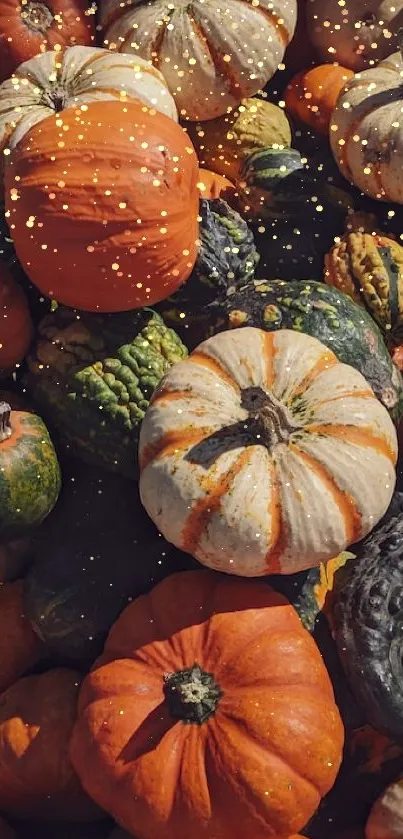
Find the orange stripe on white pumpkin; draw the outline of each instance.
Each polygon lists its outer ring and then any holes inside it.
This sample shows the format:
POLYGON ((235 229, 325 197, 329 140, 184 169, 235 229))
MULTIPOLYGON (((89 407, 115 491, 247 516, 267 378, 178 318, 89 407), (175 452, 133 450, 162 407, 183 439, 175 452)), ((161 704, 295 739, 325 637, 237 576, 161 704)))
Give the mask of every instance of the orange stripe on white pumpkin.
POLYGON ((199 351, 194 351, 189 358, 192 364, 197 364, 208 370, 228 385, 234 390, 239 391, 239 387, 236 381, 232 377, 217 360, 206 354, 199 351))
POLYGON ((336 357, 331 351, 327 351, 320 356, 315 364, 293 392, 292 395, 292 400, 298 397, 303 393, 315 382, 317 378, 332 367, 339 363, 336 357))
POLYGON ((396 464, 397 458, 397 451, 393 449, 386 439, 375 434, 373 430, 369 428, 359 428, 347 425, 325 424, 321 425, 312 425, 306 426, 305 431, 309 433, 324 435, 328 437, 333 437, 367 448, 371 448, 388 458, 392 464, 396 464))
POLYGON ((167 432, 156 442, 147 444, 143 447, 139 456, 140 471, 142 471, 154 461, 160 458, 184 451, 191 446, 198 443, 211 433, 211 429, 206 427, 197 429, 191 428, 183 428, 179 430, 167 432))

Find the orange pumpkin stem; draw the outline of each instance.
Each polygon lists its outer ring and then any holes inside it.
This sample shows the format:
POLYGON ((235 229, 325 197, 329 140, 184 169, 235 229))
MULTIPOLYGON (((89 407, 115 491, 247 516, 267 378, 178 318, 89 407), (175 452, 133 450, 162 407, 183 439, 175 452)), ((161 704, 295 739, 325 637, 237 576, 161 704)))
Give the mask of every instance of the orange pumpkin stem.
POLYGON ((243 390, 241 403, 243 408, 249 412, 250 419, 247 430, 270 450, 279 443, 287 443, 290 435, 301 427, 294 423, 290 414, 285 406, 277 400, 272 393, 266 393, 261 387, 250 387, 243 390))
POLYGON ((164 679, 165 695, 168 705, 170 715, 174 718, 186 723, 195 723, 199 725, 203 724, 208 718, 214 714, 218 705, 222 692, 213 675, 204 671, 196 663, 190 668, 184 669, 171 674, 165 674, 164 679))
POLYGON ((6 402, 0 402, 0 442, 4 441, 10 437, 12 433, 12 428, 10 419, 11 413, 11 406, 6 402))

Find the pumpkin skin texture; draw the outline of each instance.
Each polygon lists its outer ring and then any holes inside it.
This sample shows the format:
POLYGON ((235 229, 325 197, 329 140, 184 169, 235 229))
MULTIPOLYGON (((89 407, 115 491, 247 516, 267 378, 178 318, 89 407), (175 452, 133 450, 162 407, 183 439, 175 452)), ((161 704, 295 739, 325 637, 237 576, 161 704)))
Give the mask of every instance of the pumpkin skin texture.
POLYGON ((198 187, 201 198, 209 200, 217 199, 221 197, 225 198, 227 192, 231 193, 235 191, 235 187, 227 178, 209 170, 201 168, 199 171, 199 178, 198 187))
POLYGON ((8 403, 0 402, 0 534, 3 541, 25 535, 32 527, 40 524, 51 510, 56 502, 60 490, 61 480, 60 468, 53 445, 43 421, 35 414, 22 411, 11 411, 8 403))
POLYGON ((139 101, 177 121, 176 106, 159 71, 140 58, 126 55, 117 56, 100 48, 84 46, 67 48, 63 54, 53 51, 45 52, 20 65, 13 77, 0 86, 0 149, 12 149, 29 134, 34 125, 52 115, 73 107, 77 108, 97 100, 104 102, 111 100, 139 101))
POLYGON ((198 214, 198 167, 195 153, 184 131, 172 120, 135 102, 111 102, 91 102, 84 113, 73 108, 43 121, 31 129, 29 146, 22 143, 15 148, 6 169, 6 200, 10 215, 10 224, 18 257, 33 284, 48 296, 70 307, 103 312, 118 312, 153 304, 173 293, 190 274, 197 256, 198 214), (33 231, 25 225, 30 215, 36 219, 33 231), (49 201, 49 184, 52 184, 54 199, 49 201), (20 196, 18 201, 12 200, 16 187, 20 196))
POLYGON ((81 678, 79 673, 73 670, 58 668, 39 675, 33 675, 21 679, 0 696, 0 730, 1 734, 0 757, 0 807, 4 813, 20 818, 35 818, 76 821, 90 821, 100 817, 100 811, 84 793, 74 771, 68 756, 68 746, 76 714, 77 697, 81 678))
POLYGON ((252 96, 264 86, 276 71, 294 31, 296 22, 296 0, 263 1, 259 10, 246 3, 239 4, 229 0, 225 2, 195 2, 191 8, 184 2, 180 2, 172 10, 168 3, 151 2, 146 8, 132 0, 117 11, 114 0, 103 0, 100 7, 100 24, 104 30, 104 43, 109 49, 138 54, 163 69, 165 78, 177 105, 180 116, 192 120, 209 120, 222 115, 238 105, 243 98, 252 96), (161 30, 160 19, 170 20, 161 30), (248 34, 247 44, 241 32, 246 30, 248 34))
POLYGON ((350 0, 345 8, 329 0, 307 0, 306 10, 309 35, 320 56, 327 62, 330 58, 355 71, 360 71, 375 64, 391 55, 398 45, 398 31, 401 26, 403 9, 403 0, 350 0))
POLYGON ((263 584, 237 580, 203 571, 191 571, 171 576, 127 608, 112 629, 101 657, 83 684, 79 701, 79 714, 70 745, 71 758, 85 788, 128 832, 157 839, 193 837, 197 839, 252 836, 261 839, 277 834, 288 835, 304 824, 336 777, 341 758, 343 729, 328 676, 315 644, 286 600, 263 584), (196 659, 208 692, 196 710, 188 707, 188 724, 181 721, 186 711, 171 696, 187 692, 186 683, 197 678, 196 659), (198 767, 194 786, 190 781, 190 768, 198 767), (284 673, 285 649, 287 653, 287 678, 284 673))
POLYGON ((328 136, 330 119, 340 93, 348 80, 354 75, 352 71, 338 65, 324 64, 302 71, 293 78, 286 89, 284 98, 288 114, 297 120, 305 123, 317 131, 328 136))
POLYGON ((403 835, 403 778, 399 778, 393 783, 388 786, 374 804, 369 815, 365 828, 365 839, 400 839, 403 835))
POLYGON ((314 336, 333 351, 341 362, 352 365, 363 375, 370 385, 377 397, 388 410, 397 425, 403 411, 403 394, 401 374, 392 362, 379 329, 368 313, 335 288, 314 282, 287 282, 280 280, 259 280, 240 288, 219 303, 210 306, 210 333, 223 329, 251 326, 270 331, 280 329, 292 329, 314 336))
POLYGON ((25 609, 22 596, 23 586, 22 580, 11 583, 5 584, 0 587, 0 618, 1 622, 0 643, 0 692, 4 691, 17 681, 26 671, 35 665, 41 654, 41 645, 28 620, 25 616, 25 609))
POLYGON ((330 143, 333 154, 343 176, 365 194, 380 201, 403 204, 403 183, 401 175, 403 166, 403 127, 399 121, 401 117, 401 82, 403 70, 403 61, 400 53, 395 53, 382 62, 375 68, 356 74, 347 84, 339 98, 331 118, 330 133, 330 143), (355 141, 352 136, 359 136, 360 142, 355 141))
POLYGON ((261 576, 272 573, 289 574, 310 568, 336 556, 350 544, 367 534, 385 513, 393 493, 397 452, 397 435, 386 409, 379 403, 362 375, 347 365, 339 366, 336 356, 315 338, 287 330, 271 333, 249 327, 220 333, 201 344, 186 360, 174 366, 163 379, 152 400, 141 427, 139 448, 141 500, 152 520, 167 540, 213 569, 244 576, 261 576))
POLYGON ((237 181, 242 161, 259 148, 275 147, 289 147, 291 143, 291 129, 284 111, 273 103, 256 98, 247 98, 234 110, 216 119, 201 123, 188 123, 186 127, 196 149, 201 165, 228 178, 233 182, 237 181))
POLYGON ((27 301, 23 292, 14 279, 5 264, 0 262, 0 376, 7 374, 18 364, 23 360, 29 348, 33 333, 33 327, 27 301))
POLYGON ((58 44, 60 49, 78 44, 89 45, 95 40, 94 16, 88 9, 88 4, 83 0, 48 0, 44 2, 32 0, 23 5, 17 0, 2 0, 0 7, 0 82, 8 78, 20 64, 46 50, 53 50, 58 44))

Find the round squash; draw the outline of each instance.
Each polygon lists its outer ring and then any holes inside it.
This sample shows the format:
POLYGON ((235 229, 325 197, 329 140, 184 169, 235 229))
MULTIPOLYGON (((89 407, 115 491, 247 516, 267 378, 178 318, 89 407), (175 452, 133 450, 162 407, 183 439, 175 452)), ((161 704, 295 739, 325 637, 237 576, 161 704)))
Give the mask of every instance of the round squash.
POLYGON ((0 535, 2 540, 11 539, 24 534, 31 528, 41 523, 56 503, 61 484, 60 469, 54 448, 46 428, 39 416, 22 411, 12 411, 8 403, 0 402, 0 535))
POLYGON ((334 700, 332 686, 315 643, 288 602, 265 584, 231 579, 204 571, 192 571, 175 574, 127 607, 112 629, 101 657, 83 684, 79 701, 79 716, 71 739, 70 756, 87 792, 130 832, 155 839, 199 839, 229 835, 236 839, 264 839, 276 832, 286 836, 304 825, 334 781, 342 758, 343 728, 334 700))
POLYGON ((197 185, 200 193, 200 197, 209 200, 217 199, 221 197, 225 198, 228 193, 236 191, 234 185, 225 177, 209 170, 201 168, 199 171, 199 180, 197 185))
POLYGON ((238 105, 243 98, 252 96, 264 86, 276 71, 295 29, 297 8, 295 0, 263 0, 259 6, 234 0, 207 1, 189 6, 186 1, 173 6, 166 1, 162 3, 153 0, 146 6, 131 1, 117 8, 115 0, 102 0, 100 7, 100 24, 104 31, 104 44, 110 49, 140 55, 162 69, 181 116, 191 120, 208 120, 222 115, 238 105))
POLYGON ((84 110, 90 102, 116 100, 123 102, 138 100, 177 121, 176 107, 161 73, 141 58, 122 54, 118 56, 100 48, 84 46, 75 46, 65 50, 63 54, 53 51, 45 52, 20 65, 14 75, 0 86, 0 151, 6 150, 5 163, 10 151, 29 134, 33 126, 52 115, 73 107, 84 110))
POLYGON ((237 108, 219 118, 201 123, 187 123, 187 130, 195 146, 201 165, 228 178, 233 182, 237 180, 242 161, 256 150, 273 146, 279 148, 291 146, 291 129, 283 109, 268 101, 256 98, 245 98, 237 108))
POLYGON ((3 812, 20 818, 38 818, 75 821, 98 819, 101 813, 94 803, 85 795, 75 774, 68 756, 68 746, 76 716, 77 698, 81 677, 76 671, 61 668, 22 678, 0 696, 0 807, 3 812))
POLYGON ((352 71, 337 64, 324 64, 300 72, 291 80, 286 89, 284 97, 287 111, 293 118, 308 125, 315 130, 328 136, 330 119, 340 93, 348 80, 354 75, 352 71))
POLYGON ((365 839, 400 839, 403 835, 403 778, 399 778, 388 786, 374 804, 367 820, 365 828, 365 839))
POLYGON ((24 3, 19 0, 0 0, 0 82, 8 78, 20 64, 47 50, 54 50, 57 57, 64 48, 78 44, 90 45, 95 39, 95 28, 94 9, 84 0, 28 0, 24 3))
POLYGON ((163 379, 152 400, 142 424, 139 447, 141 500, 153 521, 166 539, 211 568, 244 576, 261 576, 274 573, 289 574, 312 567, 333 557, 369 532, 386 511, 393 493, 397 452, 397 435, 386 409, 379 403, 363 376, 351 367, 339 363, 334 353, 314 338, 288 330, 269 333, 250 327, 220 333, 201 344, 186 360, 175 365, 163 379))
POLYGON ((0 692, 4 691, 17 681, 24 673, 35 665, 41 654, 42 646, 25 615, 25 608, 22 595, 23 587, 22 581, 11 582, 0 586, 0 620, 1 624, 0 639, 0 692))
POLYGON ((23 292, 12 276, 5 264, 0 261, 0 376, 9 374, 15 366, 22 362, 29 348, 33 334, 33 327, 27 301, 23 292))
POLYGON ((381 60, 387 58, 398 46, 398 31, 401 26, 403 6, 402 0, 349 0, 342 4, 329 0, 307 0, 306 4, 307 24, 309 35, 323 61, 335 60, 346 67, 358 71, 377 64, 381 60))
POLYGON ((380 201, 403 203, 403 123, 401 117, 401 90, 403 71, 403 59, 400 52, 389 56, 375 68, 356 74, 348 83, 339 97, 331 119, 330 130, 330 143, 333 154, 343 176, 367 195, 380 201))
POLYGON ((6 200, 10 215, 10 225, 18 257, 34 285, 49 297, 68 306, 90 311, 117 312, 150 305, 166 297, 180 286, 190 274, 197 256, 198 216, 198 168, 196 155, 184 131, 171 119, 138 103, 110 102, 91 102, 84 111, 74 108, 42 121, 31 129, 29 145, 21 143, 15 148, 6 169, 6 200))

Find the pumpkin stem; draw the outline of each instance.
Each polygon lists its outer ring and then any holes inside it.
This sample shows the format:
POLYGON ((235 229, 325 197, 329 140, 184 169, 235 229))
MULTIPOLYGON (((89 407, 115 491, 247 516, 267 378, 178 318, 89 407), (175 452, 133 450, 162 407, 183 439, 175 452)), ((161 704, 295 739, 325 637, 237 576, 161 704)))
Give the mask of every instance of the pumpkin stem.
POLYGON ((222 692, 213 675, 204 671, 195 663, 193 667, 184 669, 171 674, 164 674, 164 689, 170 715, 174 718, 186 723, 194 723, 201 725, 216 711, 222 692))
POLYGON ((252 433, 254 440, 258 439, 269 450, 280 443, 287 443, 291 434, 302 427, 295 424, 289 411, 272 393, 266 393, 261 387, 249 387, 242 391, 241 406, 249 412, 248 430, 252 433))
POLYGON ((2 442, 10 437, 12 433, 12 428, 10 418, 11 412, 11 408, 9 404, 3 401, 0 404, 0 442, 2 442))
POLYGON ((30 29, 35 32, 45 35, 48 29, 53 24, 54 17, 48 6, 44 3, 33 0, 32 2, 27 2, 23 4, 20 12, 22 22, 30 29))

